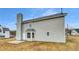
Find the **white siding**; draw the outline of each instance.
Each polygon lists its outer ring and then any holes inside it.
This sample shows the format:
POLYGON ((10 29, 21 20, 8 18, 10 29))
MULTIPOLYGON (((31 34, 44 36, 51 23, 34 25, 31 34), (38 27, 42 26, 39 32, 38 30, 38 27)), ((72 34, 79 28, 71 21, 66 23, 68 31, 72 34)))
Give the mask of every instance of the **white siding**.
MULTIPOLYGON (((66 41, 65 38, 65 34, 64 21, 64 17, 60 17, 62 18, 57 18, 49 20, 42 21, 31 23, 32 24, 32 28, 36 30, 35 35, 35 39, 34 37, 33 41, 39 41, 52 42, 65 42, 66 41), (47 36, 47 32, 49 32, 49 36, 47 36)), ((29 24, 24 24, 23 27, 23 33, 26 34, 26 29, 30 28, 29 27, 29 24)), ((24 40, 27 40, 27 38, 24 38, 24 40)), ((23 35, 23 37, 27 37, 25 36, 23 35)), ((30 40, 30 39, 29 38, 29 40, 30 40)))
POLYGON ((0 33, 0 37, 4 36, 4 38, 10 38, 10 31, 5 31, 5 33, 3 33, 3 29, 4 28, 0 27, 1 31, 0 33))
POLYGON ((5 33, 3 33, 3 29, 0 25, 1 33, 0 31, 0 36, 5 36, 5 33))
POLYGON ((5 38, 10 38, 10 32, 9 31, 5 31, 5 38))
POLYGON ((79 33, 77 31, 73 30, 71 31, 71 35, 79 35, 79 33))

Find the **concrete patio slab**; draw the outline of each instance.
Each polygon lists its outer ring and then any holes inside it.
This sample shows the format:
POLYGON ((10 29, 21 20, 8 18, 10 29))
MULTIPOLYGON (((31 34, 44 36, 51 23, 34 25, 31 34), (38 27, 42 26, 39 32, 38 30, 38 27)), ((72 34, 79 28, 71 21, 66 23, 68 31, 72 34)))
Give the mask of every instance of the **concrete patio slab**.
POLYGON ((14 44, 18 44, 23 42, 25 41, 9 41, 8 43, 14 44))

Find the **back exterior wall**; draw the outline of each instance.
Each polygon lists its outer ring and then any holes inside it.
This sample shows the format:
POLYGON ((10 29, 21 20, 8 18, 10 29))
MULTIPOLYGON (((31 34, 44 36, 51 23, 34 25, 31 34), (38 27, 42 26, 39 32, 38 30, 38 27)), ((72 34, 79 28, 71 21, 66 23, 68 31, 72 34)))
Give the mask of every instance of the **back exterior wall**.
MULTIPOLYGON (((64 17, 59 17, 61 18, 58 18, 47 20, 36 22, 31 23, 32 27, 32 28, 36 30, 35 35, 35 39, 34 37, 33 41, 39 41, 52 42, 66 42, 65 35, 64 21, 64 17), (47 32, 49 32, 49 36, 47 36, 47 32)), ((29 26, 30 23, 26 24, 23 24, 23 40, 28 40, 26 34, 27 34, 26 30, 30 27, 29 26)), ((30 39, 29 38, 29 40, 30 40, 30 39)))

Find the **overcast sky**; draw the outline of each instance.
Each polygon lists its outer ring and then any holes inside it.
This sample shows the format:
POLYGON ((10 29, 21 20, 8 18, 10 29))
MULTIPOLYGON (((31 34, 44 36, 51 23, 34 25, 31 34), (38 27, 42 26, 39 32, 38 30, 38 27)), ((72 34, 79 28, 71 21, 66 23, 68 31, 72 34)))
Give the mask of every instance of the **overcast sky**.
MULTIPOLYGON (((15 30, 16 28, 16 14, 18 13, 22 13, 24 17, 24 20, 35 18, 49 15, 57 13, 60 13, 61 11, 61 9, 59 8, 0 8, 0 24, 3 26, 10 28, 11 30, 15 30)), ((68 13, 66 17, 65 18, 65 28, 67 25, 68 24, 70 28, 79 28, 79 8, 63 8, 63 11, 64 13, 68 13)))

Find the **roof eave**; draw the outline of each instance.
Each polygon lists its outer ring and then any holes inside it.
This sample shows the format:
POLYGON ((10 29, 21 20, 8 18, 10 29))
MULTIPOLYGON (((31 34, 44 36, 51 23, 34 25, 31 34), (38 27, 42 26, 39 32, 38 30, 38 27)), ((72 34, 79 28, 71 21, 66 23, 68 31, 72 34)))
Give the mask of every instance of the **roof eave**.
POLYGON ((63 17, 67 15, 67 13, 58 13, 60 14, 56 14, 47 16, 42 17, 29 20, 23 21, 22 25, 23 24, 25 24, 35 22, 46 20, 51 19, 63 17))

